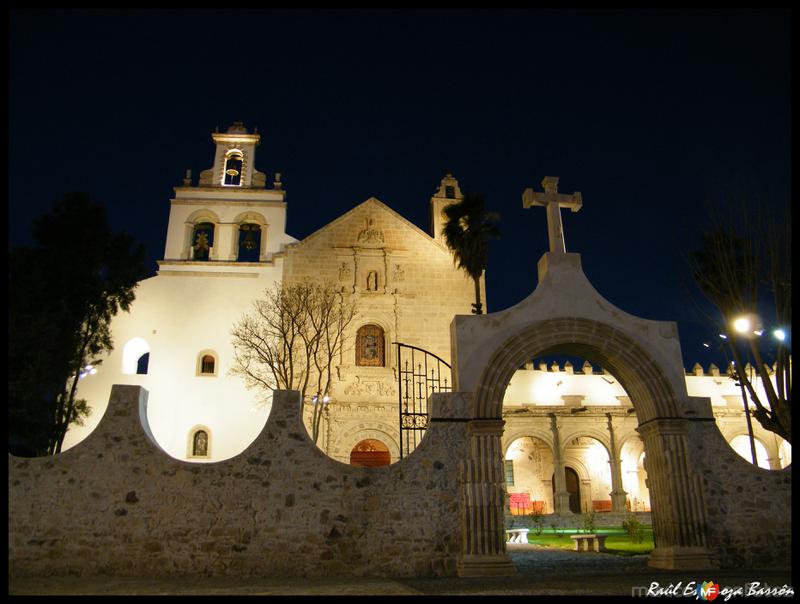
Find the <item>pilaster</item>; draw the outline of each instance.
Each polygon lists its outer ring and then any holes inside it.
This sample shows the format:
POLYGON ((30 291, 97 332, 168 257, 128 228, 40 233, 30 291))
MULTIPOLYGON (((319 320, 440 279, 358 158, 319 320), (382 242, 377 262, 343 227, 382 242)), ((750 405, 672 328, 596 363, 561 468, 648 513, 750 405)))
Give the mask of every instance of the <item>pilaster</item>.
POLYGON ((701 476, 694 471, 688 457, 688 420, 676 418, 651 420, 639 426, 638 430, 645 445, 647 470, 654 532, 657 536, 657 544, 650 556, 648 564, 653 567, 676 570, 694 570, 715 568, 719 565, 708 548, 706 507, 703 497, 703 488, 701 476))
POLYGON ((499 576, 513 575, 517 572, 505 550, 504 507, 504 479, 501 442, 504 421, 500 419, 474 419, 469 422, 468 432, 470 443, 469 458, 461 463, 461 478, 463 494, 462 515, 462 546, 457 568, 458 575, 463 577, 476 576, 499 576))
POLYGON ((563 515, 572 514, 569 505, 569 493, 566 489, 565 469, 559 431, 558 418, 555 414, 550 414, 550 427, 553 434, 554 483, 555 489, 553 501, 554 509, 554 513, 563 515))
POLYGON ((611 474, 612 490, 610 494, 612 502, 612 512, 623 513, 626 509, 626 493, 623 488, 620 453, 616 440, 613 424, 613 416, 607 413, 607 428, 609 433, 610 451, 609 459, 611 474))

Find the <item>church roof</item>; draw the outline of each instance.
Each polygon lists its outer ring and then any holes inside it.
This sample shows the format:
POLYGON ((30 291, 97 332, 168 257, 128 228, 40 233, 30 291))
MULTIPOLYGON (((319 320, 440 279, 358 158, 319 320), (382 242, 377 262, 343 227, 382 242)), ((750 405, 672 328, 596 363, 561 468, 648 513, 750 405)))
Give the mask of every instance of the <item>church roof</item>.
POLYGON ((304 238, 298 243, 302 244, 315 238, 320 234, 347 220, 355 213, 366 206, 371 205, 380 209, 386 212, 399 221, 411 231, 442 252, 448 251, 444 246, 437 242, 427 233, 387 205, 375 197, 370 198, 359 204, 304 238))

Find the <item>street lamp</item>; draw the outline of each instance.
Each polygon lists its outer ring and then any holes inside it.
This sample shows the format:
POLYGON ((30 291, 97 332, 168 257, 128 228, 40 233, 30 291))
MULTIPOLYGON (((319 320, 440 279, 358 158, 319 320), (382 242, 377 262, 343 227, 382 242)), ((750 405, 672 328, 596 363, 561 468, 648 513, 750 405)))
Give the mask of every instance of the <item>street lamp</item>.
MULTIPOLYGON (((733 328, 734 332, 751 341, 754 335, 759 336, 763 333, 761 321, 757 314, 750 313, 734 318, 731 324, 733 328)), ((752 459, 753 464, 757 466, 757 456, 754 439, 754 435, 751 417, 744 384, 744 373, 745 367, 740 365, 733 364, 737 373, 744 409, 750 444, 752 459)), ((736 355, 735 342, 731 342, 731 349, 736 355)), ((753 348, 755 353, 757 353, 753 342, 749 342, 753 348)), ((755 361, 759 363, 759 357, 755 361)))
POLYGON ((321 393, 318 393, 312 397, 311 401, 313 405, 312 424, 312 440, 316 445, 319 435, 319 427, 323 411, 327 410, 328 405, 331 400, 329 396, 322 396, 321 393))
POLYGON ((751 324, 749 318, 745 316, 743 316, 734 320, 732 325, 735 331, 740 334, 747 334, 751 328, 751 324))

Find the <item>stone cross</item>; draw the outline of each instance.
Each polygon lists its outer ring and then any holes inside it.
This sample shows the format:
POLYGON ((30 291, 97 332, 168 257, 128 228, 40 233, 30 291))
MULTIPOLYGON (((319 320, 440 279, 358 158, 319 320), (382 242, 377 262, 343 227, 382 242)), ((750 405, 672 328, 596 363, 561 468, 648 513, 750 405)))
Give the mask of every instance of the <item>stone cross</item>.
POLYGON ((582 205, 581 192, 575 192, 571 195, 559 194, 557 189, 558 177, 545 177, 541 183, 544 189, 544 193, 534 191, 530 188, 525 189, 522 196, 524 209, 534 206, 546 206, 550 253, 566 253, 562 222, 560 212, 560 207, 569 207, 574 212, 578 212, 582 205))

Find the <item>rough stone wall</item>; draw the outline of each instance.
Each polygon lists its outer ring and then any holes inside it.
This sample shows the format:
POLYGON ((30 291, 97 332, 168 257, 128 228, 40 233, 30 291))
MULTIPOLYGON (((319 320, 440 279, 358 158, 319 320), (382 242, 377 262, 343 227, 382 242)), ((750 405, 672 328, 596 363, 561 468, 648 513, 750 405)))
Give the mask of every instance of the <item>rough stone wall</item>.
POLYGON ((320 576, 333 575, 416 576, 454 574, 460 539, 458 462, 466 456, 467 422, 448 419, 469 417, 469 411, 447 407, 432 424, 422 445, 403 461, 384 468, 348 467, 327 457, 312 444, 302 423, 298 393, 276 391, 271 414, 263 432, 249 448, 233 459, 211 464, 195 464, 169 458, 152 440, 145 420, 147 392, 137 386, 115 386, 103 422, 84 442, 54 458, 9 458, 9 566, 12 576, 116 574, 121 575, 215 574, 320 576))
POLYGON ((702 491, 699 495, 704 499, 707 515, 707 532, 710 548, 718 559, 721 566, 727 568, 735 567, 752 568, 791 567, 791 467, 780 470, 767 470, 752 465, 736 453, 726 441, 713 421, 690 421, 688 441, 692 444, 691 459, 701 478, 702 491))

